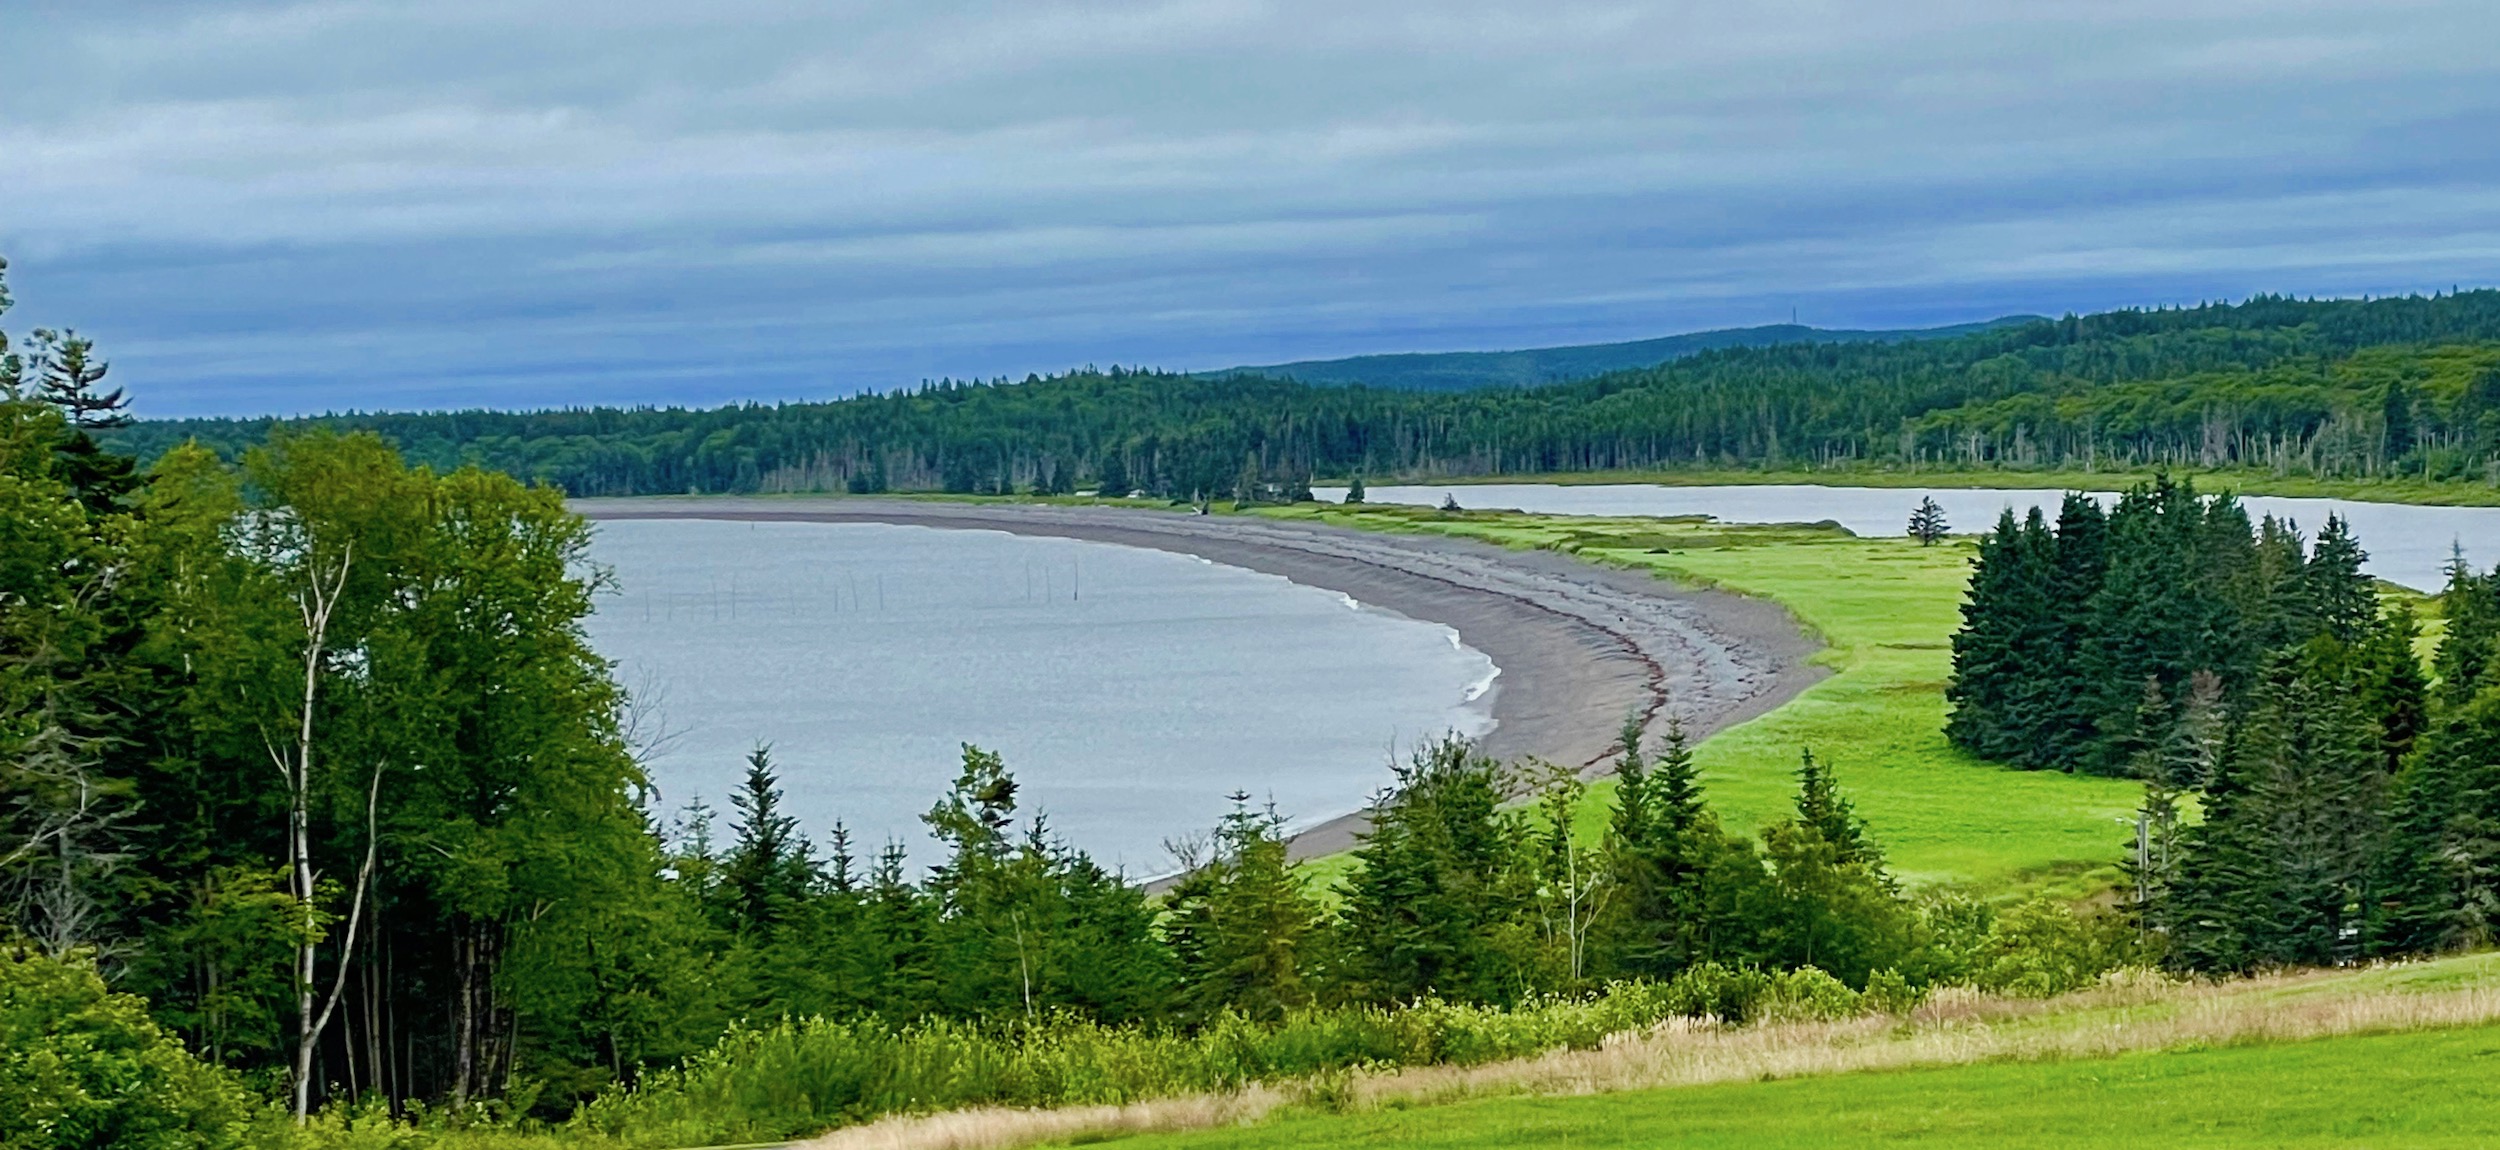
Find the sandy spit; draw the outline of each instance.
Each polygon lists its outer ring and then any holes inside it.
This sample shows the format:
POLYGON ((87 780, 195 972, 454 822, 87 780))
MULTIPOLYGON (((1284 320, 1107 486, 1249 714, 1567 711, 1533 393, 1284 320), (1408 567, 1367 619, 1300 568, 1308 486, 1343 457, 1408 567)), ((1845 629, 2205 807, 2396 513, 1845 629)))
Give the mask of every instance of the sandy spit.
MULTIPOLYGON (((1778 604, 1721 591, 1689 588, 1549 552, 1512 551, 1469 541, 1146 508, 954 503, 866 498, 657 497, 575 500, 572 508, 592 520, 684 518, 745 521, 852 522, 1003 531, 1157 549, 1284 577, 1344 594, 1372 606, 1450 627, 1500 668, 1491 703, 1496 726, 1484 739, 1485 751, 1504 760, 1533 755, 1603 773, 1625 714, 1638 711, 1654 734, 1670 714, 1680 715, 1695 739, 1778 707, 1826 672, 1806 660, 1818 648, 1778 604)), ((1307 829, 1295 841, 1296 856, 1315 857, 1346 849, 1365 825, 1359 812, 1307 829)))

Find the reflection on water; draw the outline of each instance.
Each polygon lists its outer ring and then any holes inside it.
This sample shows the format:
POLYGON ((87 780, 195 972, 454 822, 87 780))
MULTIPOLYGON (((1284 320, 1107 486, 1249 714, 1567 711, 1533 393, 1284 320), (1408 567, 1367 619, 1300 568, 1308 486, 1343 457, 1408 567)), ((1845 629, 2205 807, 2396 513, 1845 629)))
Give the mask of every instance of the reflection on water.
MULTIPOLYGON (((1454 486, 1384 486, 1367 488, 1368 501, 1437 506, 1452 495, 1470 509, 1506 508, 1541 513, 1597 515, 1708 515, 1729 523, 1835 522, 1862 536, 1901 535, 1911 509, 1924 496, 1937 500, 1955 531, 1974 532, 1990 528, 2009 505, 2018 516, 2039 505, 2053 520, 2063 493, 2055 489, 1955 489, 1865 488, 1788 485, 1667 486, 1655 485, 1474 484, 1454 486)), ((2500 560, 2500 508, 2434 507, 2324 499, 2243 496, 2252 518, 2267 513, 2294 520, 2311 536, 2331 511, 2348 519, 2371 556, 2370 573, 2421 590, 2439 587, 2455 546, 2484 570, 2500 560)), ((1342 500, 1344 489, 1320 489, 1321 499, 1342 500)))
POLYGON ((1246 790, 1303 823, 1353 810, 1386 780, 1389 749, 1446 729, 1483 732, 1495 668, 1448 629, 1364 607, 1338 594, 1166 552, 986 532, 873 525, 645 520, 600 523, 593 558, 615 569, 621 592, 603 598, 589 631, 629 688, 647 685, 672 736, 653 761, 665 811, 698 797, 721 813, 715 833, 725 834, 744 755, 758 740, 774 743, 791 809, 813 835, 844 819, 862 856, 893 835, 909 839, 919 862, 930 862, 917 820, 953 778, 963 741, 1001 751, 1024 785, 1023 801, 1096 858, 1146 874, 1165 868, 1164 840, 1212 824, 1230 791, 1246 790))

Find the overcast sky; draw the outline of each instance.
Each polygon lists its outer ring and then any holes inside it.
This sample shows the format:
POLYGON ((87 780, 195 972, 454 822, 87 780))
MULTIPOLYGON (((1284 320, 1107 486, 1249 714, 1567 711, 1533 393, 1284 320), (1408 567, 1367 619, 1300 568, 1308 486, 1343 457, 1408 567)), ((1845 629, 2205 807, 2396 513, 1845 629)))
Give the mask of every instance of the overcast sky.
POLYGON ((438 0, 325 4, 0 2, 0 244, 20 306, 0 327, 71 323, 99 339, 148 414, 774 400, 1098 363, 1200 368, 1379 351, 1504 348, 1634 338, 1799 318, 1823 326, 1899 326, 2281 292, 2340 296, 2500 284, 2500 5, 2487 0, 1894 2, 1174 3, 438 0))

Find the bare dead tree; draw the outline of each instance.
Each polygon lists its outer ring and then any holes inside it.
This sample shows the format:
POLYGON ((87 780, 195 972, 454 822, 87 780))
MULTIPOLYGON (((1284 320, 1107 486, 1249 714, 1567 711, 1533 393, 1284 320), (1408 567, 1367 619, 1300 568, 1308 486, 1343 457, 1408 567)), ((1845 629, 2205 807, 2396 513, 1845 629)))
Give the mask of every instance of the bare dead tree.
POLYGON ((112 828, 133 813, 119 789, 92 770, 98 740, 72 734, 48 704, 37 728, 6 773, 21 828, 0 858, 0 871, 13 898, 18 924, 46 953, 56 957, 93 944, 105 908, 98 889, 129 857, 109 846, 112 828))

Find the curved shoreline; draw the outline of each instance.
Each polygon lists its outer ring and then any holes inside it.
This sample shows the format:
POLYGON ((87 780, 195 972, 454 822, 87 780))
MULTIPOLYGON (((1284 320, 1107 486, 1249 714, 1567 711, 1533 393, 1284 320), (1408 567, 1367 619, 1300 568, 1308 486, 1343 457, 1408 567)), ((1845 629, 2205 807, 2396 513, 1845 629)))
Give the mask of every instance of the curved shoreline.
MULTIPOLYGON (((1673 708, 1696 740, 1782 704, 1827 672, 1806 660, 1817 648, 1783 607, 1721 591, 1689 588, 1547 552, 1511 551, 1470 541, 1145 508, 959 503, 874 498, 770 499, 723 496, 573 500, 573 509, 591 519, 691 519, 889 524, 998 531, 1151 548, 1279 576, 1452 629, 1500 669, 1490 694, 1495 727, 1481 742, 1486 753, 1505 760, 1534 755, 1602 775, 1624 716, 1636 710, 1654 732, 1673 708)), ((1294 838, 1295 857, 1317 857, 1349 848, 1367 822, 1357 810, 1310 826, 1294 838)))

